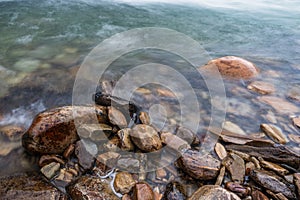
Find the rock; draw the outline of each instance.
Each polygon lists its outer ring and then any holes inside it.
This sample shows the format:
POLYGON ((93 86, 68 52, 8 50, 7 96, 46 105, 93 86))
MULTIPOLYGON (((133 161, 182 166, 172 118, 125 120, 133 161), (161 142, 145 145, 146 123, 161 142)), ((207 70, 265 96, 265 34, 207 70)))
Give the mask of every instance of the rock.
POLYGON ((187 197, 185 189, 184 189, 183 185, 178 182, 174 181, 167 184, 166 189, 162 198, 162 200, 185 200, 187 197))
POLYGON ((270 94, 275 92, 275 89, 273 84, 261 81, 255 81, 253 82, 247 86, 248 89, 263 95, 270 94))
POLYGON ((294 173, 293 177, 294 175, 294 183, 296 187, 298 199, 300 198, 300 173, 294 173))
POLYGON ((97 124, 82 124, 77 130, 78 135, 82 138, 89 138, 94 141, 104 141, 108 140, 108 136, 112 133, 112 127, 108 125, 104 124, 99 124, 99 123, 97 124))
POLYGON ((252 170, 250 174, 251 179, 263 187, 275 193, 281 193, 289 199, 297 199, 295 194, 293 190, 285 184, 281 178, 269 172, 261 170, 252 170))
POLYGON ((110 106, 108 108, 108 116, 110 123, 119 127, 119 128, 123 128, 127 127, 127 121, 125 117, 122 112, 117 109, 117 108, 110 106))
POLYGON ((250 190, 251 192, 250 188, 245 187, 237 183, 233 182, 228 182, 225 184, 225 188, 235 193, 236 194, 241 197, 245 197, 250 194, 250 190))
POLYGON ((293 123, 296 127, 300 128, 300 117, 296 117, 292 118, 293 123))
POLYGON ((247 135, 239 126, 229 121, 225 121, 223 124, 223 129, 224 129, 233 133, 239 134, 242 135, 247 135))
POLYGON ((1 199, 14 199, 27 200, 25 199, 36 200, 46 199, 53 200, 68 200, 67 196, 61 192, 49 183, 44 180, 42 176, 34 173, 35 174, 21 174, 10 176, 0 177, 0 193, 1 199))
POLYGON ((285 144, 290 141, 286 137, 282 132, 282 130, 278 127, 274 125, 270 124, 261 124, 260 127, 263 132, 270 137, 273 141, 281 144, 285 144))
POLYGON ((216 67, 220 73, 224 78, 235 79, 249 79, 253 78, 259 74, 259 70, 258 69, 254 64, 244 59, 238 57, 232 56, 227 56, 219 58, 210 61, 204 66, 200 68, 200 70, 204 70, 210 72, 214 72, 216 67))
POLYGON ((130 133, 131 129, 129 128, 124 128, 126 129, 122 129, 117 132, 117 134, 120 139, 120 148, 125 151, 133 151, 134 149, 134 145, 131 140, 130 133))
POLYGON ((36 116, 27 132, 23 135, 22 139, 23 147, 31 153, 46 154, 58 154, 63 153, 66 148, 71 144, 78 140, 78 137, 74 120, 78 123, 93 123, 93 119, 97 116, 99 123, 103 123, 107 122, 106 108, 101 106, 66 106, 49 110, 41 113, 36 116))
POLYGON ((161 194, 158 187, 155 187, 153 190, 154 196, 154 200, 162 200, 163 194, 161 194))
POLYGON ((116 167, 118 159, 120 158, 120 154, 119 154, 115 152, 105 152, 107 153, 99 154, 96 159, 95 168, 92 170, 99 176, 103 176, 107 174, 110 170, 116 167))
POLYGON ((217 142, 214 149, 219 158, 222 160, 227 156, 227 152, 225 148, 222 144, 218 143, 217 142))
POLYGON ((225 166, 222 166, 220 170, 219 174, 215 183, 215 185, 217 185, 221 186, 225 175, 225 166))
POLYGON ((118 172, 115 177, 114 184, 115 191, 122 194, 125 194, 130 192, 136 183, 131 174, 127 172, 118 172))
POLYGON ((24 128, 18 126, 12 125, 6 125, 8 126, 1 127, 0 130, 0 134, 4 136, 10 140, 11 141, 16 141, 20 140, 22 136, 25 131, 24 128))
POLYGON ((230 192, 223 188, 219 186, 211 185, 206 185, 201 187, 187 200, 213 200, 217 199, 228 200, 241 200, 237 195, 231 192, 230 192))
POLYGON ((41 168, 41 170, 42 174, 43 174, 49 179, 53 178, 56 174, 60 167, 60 164, 55 162, 51 162, 51 163, 46 165, 41 168))
POLYGON ((161 168, 159 169, 158 169, 154 172, 156 172, 156 179, 161 180, 165 178, 166 178, 167 174, 166 170, 162 168, 161 168))
POLYGON ((105 180, 101 180, 101 179, 96 177, 82 176, 72 183, 66 187, 66 190, 70 196, 73 200, 89 199, 108 200, 117 200, 120 199, 116 196, 114 194, 110 187, 109 183, 105 180))
POLYGON ((126 194, 122 196, 122 200, 132 200, 131 196, 128 194, 126 194))
POLYGON ((288 136, 290 140, 296 143, 300 144, 300 135, 293 134, 289 134, 288 136))
POLYGON ((286 169, 282 167, 281 166, 274 163, 262 160, 261 159, 260 164, 263 168, 271 170, 282 176, 284 176, 290 172, 286 169))
POLYGON ((245 164, 243 159, 237 155, 233 153, 230 153, 228 157, 226 157, 223 161, 222 160, 223 164, 229 172, 233 181, 237 181, 241 183, 243 182, 245 174, 245 164))
POLYGON ((122 158, 118 160, 117 165, 120 168, 124 170, 127 170, 131 172, 138 171, 139 171, 140 167, 140 163, 138 159, 130 158, 122 158))
POLYGON ((140 120, 142 124, 149 125, 151 124, 151 120, 147 112, 142 112, 144 111, 140 112, 139 117, 140 120))
POLYGON ((14 150, 20 147, 21 147, 21 143, 19 142, 7 142, 0 140, 0 147, 1 145, 0 152, 0 156, 7 156, 14 150))
POLYGON ((269 105, 275 109, 278 113, 283 114, 292 114, 298 112, 299 112, 298 106, 297 108, 294 104, 293 104, 285 100, 278 97, 270 96, 260 96, 262 97, 258 97, 258 100, 264 103, 269 105))
POLYGON ((88 144, 82 140, 78 141, 77 140, 75 147, 75 154, 78 159, 78 161, 81 167, 85 170, 90 170, 94 163, 94 156, 95 156, 97 152, 97 148, 95 144, 96 151, 95 149, 94 151, 93 148, 94 145, 91 146, 93 147, 89 147, 89 144, 88 144))
POLYGON ((133 200, 153 200, 154 198, 154 194, 151 188, 147 183, 143 182, 138 182, 140 183, 137 183, 133 189, 133 200))
POLYGON ((64 158, 69 159, 70 159, 71 155, 74 153, 75 149, 75 145, 74 144, 70 144, 68 148, 64 151, 63 156, 64 158))
POLYGON ((178 164, 181 169, 193 178, 201 180, 208 180, 215 179, 217 176, 219 172, 221 163, 220 162, 220 161, 214 158, 210 155, 203 155, 199 152, 194 150, 186 150, 178 160, 178 164))
POLYGON ((13 68, 19 71, 26 72, 32 72, 38 69, 41 63, 39 60, 27 59, 22 59, 18 61, 13 65, 13 68))
POLYGON ((55 182, 56 186, 60 186, 64 187, 68 184, 73 181, 74 177, 78 175, 78 172, 77 171, 73 169, 74 170, 68 170, 65 168, 61 169, 60 170, 60 171, 58 175, 54 180, 54 184, 55 182))
POLYGON ((38 163, 41 168, 44 166, 49 164, 53 162, 60 163, 62 165, 66 164, 65 163, 64 160, 62 160, 59 156, 53 155, 42 155, 39 160, 39 163, 38 163))
POLYGON ((150 126, 141 124, 139 125, 137 125, 132 129, 131 134, 131 138, 133 142, 137 147, 143 151, 148 152, 156 151, 162 148, 162 143, 156 130, 150 126))
POLYGON ((269 198, 261 192, 258 190, 253 190, 251 194, 251 195, 253 199, 254 200, 269 200, 269 198))
POLYGON ((177 152, 175 153, 182 151, 180 150, 189 149, 191 148, 189 144, 184 140, 177 136, 172 134, 173 133, 167 132, 162 132, 161 135, 162 143, 164 143, 165 144, 167 148, 172 149, 170 150, 177 152))
POLYGON ((299 103, 300 99, 300 85, 294 85, 288 92, 287 94, 288 98, 294 100, 294 101, 298 101, 299 103))
POLYGON ((176 132, 176 136, 177 136, 185 141, 189 144, 191 144, 196 140, 196 136, 195 133, 193 133, 190 129, 183 127, 179 127, 176 132))

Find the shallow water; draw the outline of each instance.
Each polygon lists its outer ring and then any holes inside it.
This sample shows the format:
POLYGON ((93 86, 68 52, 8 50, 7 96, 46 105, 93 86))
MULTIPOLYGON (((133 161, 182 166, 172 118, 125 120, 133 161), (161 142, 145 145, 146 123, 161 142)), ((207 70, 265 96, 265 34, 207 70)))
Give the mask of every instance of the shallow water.
MULTIPOLYGON (((98 44, 105 39, 117 33, 135 28, 148 27, 162 27, 176 30, 185 34, 199 42, 211 58, 233 55, 245 58, 253 62, 261 69, 261 73, 257 79, 266 81, 275 85, 277 92, 273 95, 286 99, 289 90, 300 84, 300 5, 295 1, 283 0, 272 2, 265 0, 257 0, 251 3, 236 1, 229 3, 219 0, 197 2, 199 1, 179 1, 175 3, 167 0, 161 1, 131 1, 127 0, 119 1, 74 0, 61 1, 57 0, 45 1, 30 0, 26 1, 16 0, 7 1, 1 0, 0 5, 0 102, 0 126, 15 124, 28 127, 36 113, 48 108, 72 103, 72 88, 77 70, 85 57, 98 44)), ((247 133, 258 132, 260 123, 268 122, 264 115, 271 111, 278 119, 278 125, 287 133, 299 133, 298 129, 292 125, 288 115, 281 115, 268 106, 257 101, 258 94, 247 91, 248 81, 225 81, 226 85, 228 109, 226 120, 236 123, 247 133)), ((153 57, 167 64, 172 64, 166 54, 147 52, 149 54, 130 57, 115 64, 118 73, 135 63, 153 61, 153 57)), ((206 124, 211 104, 204 99, 201 105, 206 114, 202 115, 206 124)), ((199 92, 200 99, 208 95, 206 89, 197 85, 193 85, 199 92)), ((192 80, 194 76, 187 71, 186 76, 192 80)), ((290 101, 296 105, 300 104, 296 101, 290 101)), ((183 69, 185 64, 180 64, 183 69)))

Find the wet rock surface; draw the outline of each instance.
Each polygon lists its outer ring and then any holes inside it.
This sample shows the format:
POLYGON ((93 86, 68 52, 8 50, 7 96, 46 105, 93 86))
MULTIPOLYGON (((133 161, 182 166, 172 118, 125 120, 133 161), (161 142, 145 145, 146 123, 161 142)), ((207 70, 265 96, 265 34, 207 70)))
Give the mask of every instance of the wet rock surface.
POLYGON ((212 200, 216 199, 229 200, 240 200, 240 198, 235 194, 231 192, 230 192, 223 188, 219 186, 210 185, 206 185, 201 187, 187 200, 212 200))

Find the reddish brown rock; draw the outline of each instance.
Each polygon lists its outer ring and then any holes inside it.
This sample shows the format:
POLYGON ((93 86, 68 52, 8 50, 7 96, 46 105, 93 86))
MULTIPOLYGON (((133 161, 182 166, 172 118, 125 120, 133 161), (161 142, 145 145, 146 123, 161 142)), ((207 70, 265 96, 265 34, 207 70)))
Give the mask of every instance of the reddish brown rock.
POLYGON ((250 191, 250 188, 245 187, 237 183, 233 182, 227 182, 225 185, 226 189, 227 189, 233 192, 239 196, 242 197, 247 197, 245 196, 249 195, 250 191))
POLYGON ((258 100, 269 105, 275 109, 278 113, 285 114, 290 114, 294 113, 299 112, 298 106, 297 108, 294 104, 293 104, 285 100, 278 97, 270 96, 260 96, 262 97, 258 97, 258 100))
POLYGON ((215 71, 216 66, 222 76, 226 78, 233 79, 249 79, 253 78, 258 75, 259 71, 257 67, 252 63, 244 59, 238 57, 232 56, 227 56, 219 58, 210 61, 204 66, 200 68, 200 70, 204 70, 209 72, 211 71, 215 71))
POLYGON ((141 183, 137 183, 133 189, 133 200, 153 200, 154 198, 154 194, 151 187, 146 183, 144 182, 139 182, 141 183))
POLYGON ((106 108, 101 106, 66 106, 49 110, 41 113, 36 116, 27 132, 23 135, 22 142, 25 149, 31 153, 46 154, 58 154, 63 153, 66 148, 71 144, 78 140, 78 137, 76 129, 75 122, 78 123, 92 123, 97 120, 101 123, 107 123, 107 115, 106 108))
POLYGON ((270 83, 265 82, 261 81, 255 81, 250 84, 249 84, 247 88, 250 90, 251 90, 260 94, 267 95, 265 94, 270 94, 275 92, 275 87, 270 83))

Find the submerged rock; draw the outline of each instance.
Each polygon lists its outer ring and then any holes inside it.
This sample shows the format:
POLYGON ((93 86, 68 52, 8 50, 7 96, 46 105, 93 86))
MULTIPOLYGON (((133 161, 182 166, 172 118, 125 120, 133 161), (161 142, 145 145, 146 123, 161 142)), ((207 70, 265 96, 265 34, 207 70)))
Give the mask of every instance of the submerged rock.
POLYGON ((265 95, 266 94, 270 94, 275 92, 275 90, 274 86, 270 83, 265 82, 261 81, 256 81, 254 82, 253 82, 247 86, 248 89, 258 93, 261 94, 265 95))
POLYGON ((270 96, 260 96, 262 97, 258 97, 258 100, 269 105, 275 109, 278 113, 285 114, 290 114, 295 113, 299 111, 298 107, 297 107, 293 104, 285 100, 278 97, 270 96))
POLYGON ((223 188, 219 186, 213 185, 205 185, 198 189, 188 200, 213 200, 217 199, 228 200, 240 200, 240 198, 235 194, 231 192, 230 192, 223 188))
POLYGON ((210 61, 204 66, 200 68, 200 70, 211 71, 213 72, 216 66, 222 76, 226 78, 233 79, 250 79, 258 75, 259 71, 257 67, 252 63, 242 58, 237 57, 233 56, 227 56, 219 58, 210 61))
POLYGON ((137 183, 133 189, 133 200, 153 200, 154 198, 154 194, 151 187, 146 183, 144 182, 139 182, 141 183, 137 183))
POLYGON ((129 193, 136 183, 131 174, 127 172, 120 172, 116 174, 114 182, 114 187, 116 191, 117 192, 123 194, 129 193))
POLYGON ((162 200, 185 200, 186 198, 186 192, 183 186, 183 185, 178 182, 175 181, 167 184, 165 192, 162 198, 162 200))
POLYGON ((79 139, 77 133, 77 132, 74 120, 78 123, 93 123, 95 116, 99 123, 107 123, 107 115, 106 108, 101 106, 64 106, 66 107, 61 107, 42 112, 36 116, 27 132, 23 135, 22 142, 25 149, 31 153, 46 154, 58 154, 63 153, 66 148, 77 140, 79 139))

